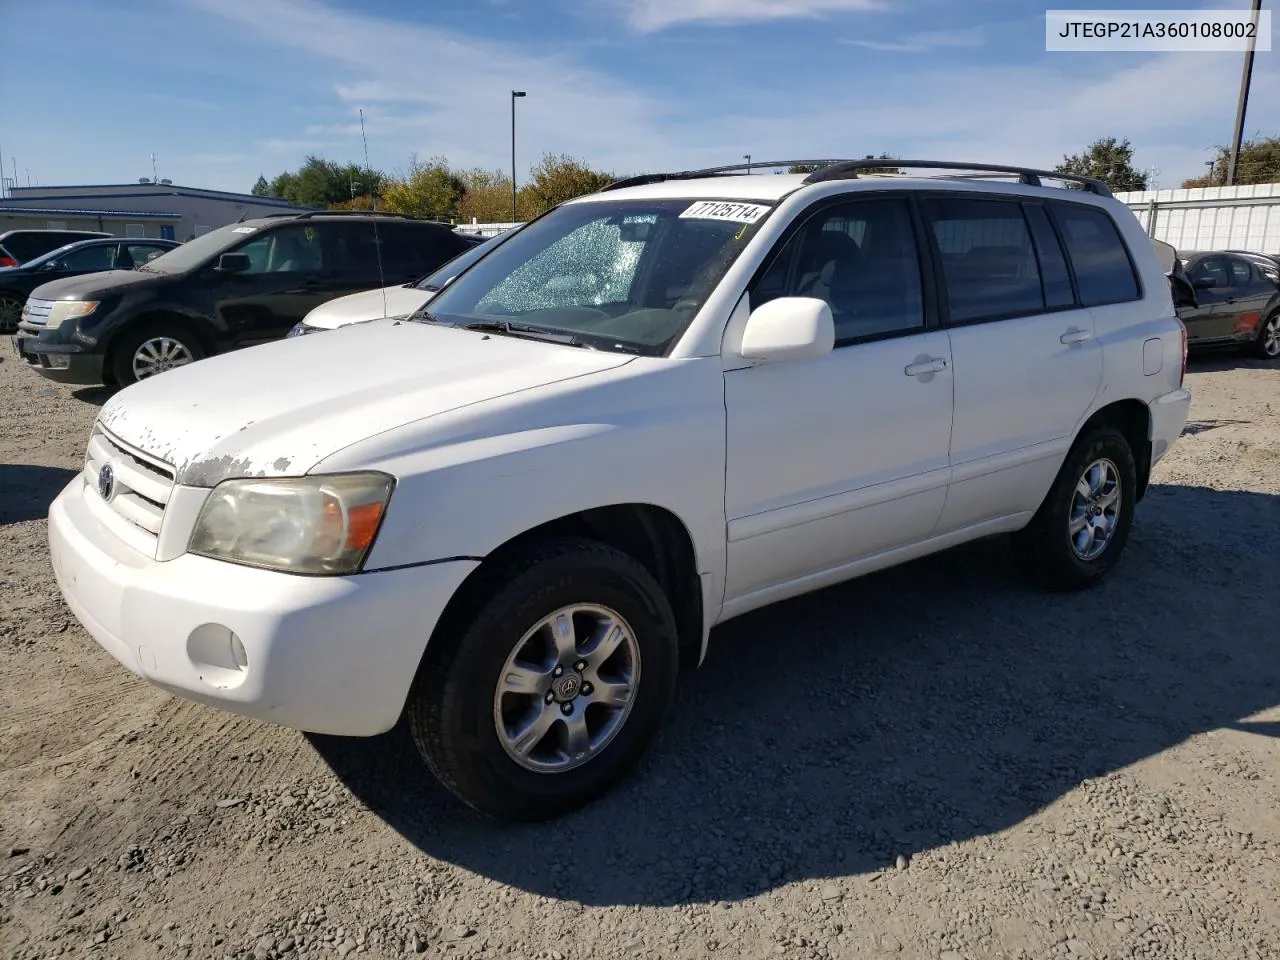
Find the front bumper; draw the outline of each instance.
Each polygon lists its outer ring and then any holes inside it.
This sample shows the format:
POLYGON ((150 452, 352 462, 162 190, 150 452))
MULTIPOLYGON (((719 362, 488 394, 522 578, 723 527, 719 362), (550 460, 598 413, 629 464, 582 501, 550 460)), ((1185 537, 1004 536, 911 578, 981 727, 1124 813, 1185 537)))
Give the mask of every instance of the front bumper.
POLYGON ((100 384, 104 382, 104 357, 101 353, 87 352, 82 348, 75 345, 55 344, 42 340, 39 335, 20 327, 12 339, 13 347, 18 357, 25 365, 53 381, 71 384, 100 384))
POLYGON ((1151 428, 1151 465, 1153 466, 1165 455, 1184 430, 1189 416, 1191 400, 1191 391, 1183 387, 1156 398, 1149 405, 1151 428))
POLYGON ((477 563, 457 561, 347 577, 305 577, 260 570, 191 555, 160 563, 141 554, 106 529, 90 510, 85 497, 94 496, 79 474, 54 501, 49 512, 49 547, 56 579, 69 608, 94 639, 123 666, 159 687, 184 698, 308 732, 366 737, 390 730, 399 717, 426 644, 445 605, 477 563))

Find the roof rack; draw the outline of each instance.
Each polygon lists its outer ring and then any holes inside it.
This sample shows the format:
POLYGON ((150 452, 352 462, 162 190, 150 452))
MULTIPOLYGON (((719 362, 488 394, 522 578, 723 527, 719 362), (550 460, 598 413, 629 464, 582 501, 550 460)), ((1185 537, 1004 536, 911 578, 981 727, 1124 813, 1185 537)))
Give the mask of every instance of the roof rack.
MULTIPOLYGON (((862 160, 844 161, 821 168, 808 175, 804 182, 808 184, 841 179, 856 179, 859 171, 883 168, 894 168, 964 170, 978 173, 1012 175, 1017 177, 1020 183, 1032 186, 1042 186, 1041 178, 1053 179, 1081 184, 1084 188, 1100 196, 1112 196, 1111 192, 1106 183, 1098 179, 1079 175, 1016 166, 948 161, 925 161, 871 158, 862 160)), ((947 179, 967 179, 972 175, 958 174, 947 179)))
POLYGON ((1041 178, 1077 183, 1098 196, 1112 196, 1106 182, 1090 177, 1014 166, 963 162, 902 160, 868 157, 856 159, 790 160, 766 162, 756 161, 702 169, 640 175, 616 181, 602 188, 601 192, 665 181, 730 175, 737 172, 784 166, 813 166, 818 168, 805 178, 804 183, 809 184, 833 180, 856 179, 860 172, 906 168, 972 171, 966 174, 953 174, 942 179, 972 179, 974 174, 997 174, 1016 178, 1024 185, 1042 186, 1041 178))

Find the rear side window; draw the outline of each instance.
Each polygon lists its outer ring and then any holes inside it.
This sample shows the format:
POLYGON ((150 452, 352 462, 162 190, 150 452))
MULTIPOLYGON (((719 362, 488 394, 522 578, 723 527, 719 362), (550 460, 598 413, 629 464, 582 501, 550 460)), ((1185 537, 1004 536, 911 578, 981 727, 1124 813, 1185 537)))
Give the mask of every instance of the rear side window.
POLYGON ((1232 259, 1230 263, 1232 274, 1233 285, 1240 286, 1248 285, 1255 280, 1252 265, 1244 261, 1236 259, 1232 259))
POLYGON ((1030 228, 1019 203, 1012 201, 958 198, 931 198, 924 202, 925 213, 942 262, 944 288, 950 311, 950 321, 959 323, 1040 313, 1046 305, 1039 266, 1030 228))
POLYGON ((1140 296, 1140 287, 1125 245, 1113 220, 1105 211, 1077 204, 1054 202, 1054 213, 1074 271, 1081 303, 1087 307, 1137 300, 1140 296))
POLYGON ((454 231, 434 225, 400 223, 391 225, 392 243, 384 239, 383 248, 384 258, 402 264, 404 269, 408 269, 420 276, 431 272, 464 251, 470 249, 471 245, 454 231))

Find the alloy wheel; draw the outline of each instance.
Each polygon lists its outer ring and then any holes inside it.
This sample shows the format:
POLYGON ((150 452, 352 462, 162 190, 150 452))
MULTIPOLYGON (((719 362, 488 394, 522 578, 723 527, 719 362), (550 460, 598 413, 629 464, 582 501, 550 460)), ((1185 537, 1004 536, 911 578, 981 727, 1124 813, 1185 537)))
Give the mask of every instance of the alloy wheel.
POLYGON ((1074 553, 1080 560, 1089 561, 1097 559, 1107 548, 1117 527, 1119 514, 1122 506, 1122 491, 1119 470, 1111 460, 1103 458, 1094 461, 1084 471, 1075 488, 1069 516, 1069 536, 1074 553))
POLYGON ((180 341, 164 336, 158 336, 144 341, 135 352, 132 361, 132 368, 135 379, 141 380, 194 361, 194 357, 190 349, 180 341))

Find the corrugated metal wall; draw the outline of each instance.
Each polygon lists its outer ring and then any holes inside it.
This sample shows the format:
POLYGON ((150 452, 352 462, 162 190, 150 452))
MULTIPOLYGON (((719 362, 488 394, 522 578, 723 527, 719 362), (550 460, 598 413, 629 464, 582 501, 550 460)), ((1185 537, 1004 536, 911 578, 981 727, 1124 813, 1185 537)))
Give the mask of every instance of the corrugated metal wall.
POLYGON ((1239 249, 1280 255, 1280 183, 1231 187, 1220 187, 1117 193, 1116 197, 1131 208, 1150 236, 1168 243, 1182 251, 1226 249, 1239 249))

